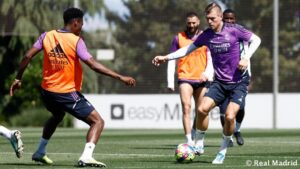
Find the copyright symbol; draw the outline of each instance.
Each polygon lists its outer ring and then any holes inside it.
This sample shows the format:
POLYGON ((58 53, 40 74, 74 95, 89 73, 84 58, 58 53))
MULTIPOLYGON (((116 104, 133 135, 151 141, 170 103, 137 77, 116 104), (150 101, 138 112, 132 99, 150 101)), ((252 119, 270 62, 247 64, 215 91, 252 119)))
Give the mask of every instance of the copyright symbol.
POLYGON ((246 166, 251 166, 252 165, 252 161, 250 160, 246 160, 246 166))

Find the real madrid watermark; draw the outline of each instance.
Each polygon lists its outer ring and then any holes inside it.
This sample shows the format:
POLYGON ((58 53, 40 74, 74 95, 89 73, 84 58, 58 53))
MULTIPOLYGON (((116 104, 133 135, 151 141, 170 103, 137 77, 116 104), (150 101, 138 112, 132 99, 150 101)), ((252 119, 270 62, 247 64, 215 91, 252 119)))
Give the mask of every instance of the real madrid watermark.
MULTIPOLYGON (((277 160, 273 159, 275 160, 246 160, 245 162, 246 166, 260 167, 269 166, 279 166, 286 167, 290 166, 293 167, 298 166, 298 160, 289 160, 285 159, 277 160)), ((299 165, 300 167, 300 164, 299 165)))

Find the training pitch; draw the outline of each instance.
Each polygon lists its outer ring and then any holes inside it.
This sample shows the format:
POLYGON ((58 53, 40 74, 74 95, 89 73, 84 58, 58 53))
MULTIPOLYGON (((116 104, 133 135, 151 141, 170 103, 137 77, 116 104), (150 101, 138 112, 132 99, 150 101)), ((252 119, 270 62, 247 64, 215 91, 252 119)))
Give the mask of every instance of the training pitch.
MULTIPOLYGON (((250 168, 282 168, 300 168, 300 134, 299 130, 263 130, 255 129, 249 130, 244 129, 243 134, 245 141, 245 145, 239 146, 235 143, 234 147, 229 148, 225 161, 223 165, 212 165, 211 163, 215 156, 221 142, 221 130, 208 130, 205 141, 205 153, 201 156, 197 156, 192 163, 186 164, 182 164, 175 162, 174 155, 174 150, 177 144, 184 142, 183 130, 117 130, 105 129, 99 142, 94 152, 95 159, 105 163, 109 168, 114 169, 185 169, 198 168, 202 169, 209 168, 227 168, 231 169, 250 168)), ((33 169, 37 168, 42 169, 46 168, 59 169, 64 169, 77 168, 77 161, 83 150, 85 141, 86 130, 82 130, 65 128, 58 128, 56 132, 50 141, 47 149, 48 155, 54 162, 54 166, 49 166, 39 165, 31 160, 31 156, 36 148, 42 132, 42 128, 19 128, 22 133, 23 141, 25 145, 25 151, 24 155, 21 159, 17 159, 13 151, 9 142, 2 136, 0 140, 0 169, 33 169)))

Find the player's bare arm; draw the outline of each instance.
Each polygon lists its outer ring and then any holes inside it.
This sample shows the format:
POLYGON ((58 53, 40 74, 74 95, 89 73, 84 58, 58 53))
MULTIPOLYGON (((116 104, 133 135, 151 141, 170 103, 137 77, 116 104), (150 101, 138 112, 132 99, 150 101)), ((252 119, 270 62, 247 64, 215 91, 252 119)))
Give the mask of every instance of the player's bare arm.
POLYGON ((109 76, 116 79, 120 80, 126 84, 126 85, 131 86, 135 86, 136 84, 136 82, 134 78, 127 76, 125 76, 121 75, 106 67, 100 63, 96 61, 92 58, 89 59, 85 61, 84 61, 91 69, 98 73, 105 74, 103 75, 109 76))
POLYGON ((156 56, 152 61, 152 62, 155 66, 159 66, 160 64, 165 62, 169 60, 177 59, 185 56, 192 52, 196 49, 199 48, 193 44, 191 44, 189 45, 179 49, 176 51, 167 55, 163 56, 156 56))
POLYGON ((10 88, 10 95, 13 96, 15 90, 20 88, 21 86, 21 80, 24 72, 31 60, 40 50, 33 47, 32 48, 28 50, 28 51, 21 62, 20 66, 19 67, 17 75, 15 79, 10 88))

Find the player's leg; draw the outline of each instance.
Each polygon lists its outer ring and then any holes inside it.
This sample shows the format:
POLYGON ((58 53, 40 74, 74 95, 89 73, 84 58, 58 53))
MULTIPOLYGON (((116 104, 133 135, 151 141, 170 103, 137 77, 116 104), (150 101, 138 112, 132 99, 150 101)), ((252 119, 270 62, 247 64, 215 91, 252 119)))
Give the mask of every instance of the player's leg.
POLYGON ((67 108, 68 108, 67 112, 71 114, 76 117, 76 118, 81 120, 88 124, 90 127, 87 133, 86 138, 86 143, 83 152, 78 161, 78 165, 82 167, 88 166, 97 167, 103 167, 107 166, 105 164, 94 159, 92 155, 96 145, 100 137, 102 131, 104 127, 104 121, 100 115, 95 109, 84 97, 80 92, 76 92, 76 95, 78 95, 78 98, 76 102, 76 106, 72 106, 72 107, 68 106, 67 108))
POLYGON ((241 133, 240 129, 242 122, 244 118, 245 113, 245 109, 243 108, 244 109, 240 109, 237 114, 236 118, 236 122, 235 126, 234 135, 236 139, 238 145, 242 145, 244 144, 244 140, 241 133))
POLYGON ((225 87, 230 87, 229 91, 230 90, 231 92, 229 98, 230 96, 230 101, 227 107, 225 117, 225 123, 223 131, 224 138, 221 145, 216 157, 213 161, 212 163, 215 164, 222 164, 225 158, 225 156, 227 152, 227 148, 231 139, 232 139, 232 135, 234 131, 235 125, 235 121, 236 115, 239 110, 243 105, 245 98, 247 94, 247 85, 243 83, 242 83, 237 84, 232 86, 230 85, 225 85, 225 87))
POLYGON ((213 99, 210 98, 205 96, 197 109, 197 121, 195 139, 195 153, 198 155, 200 155, 204 153, 204 141, 205 133, 208 127, 209 119, 208 115, 209 111, 213 108, 215 104, 213 99))
POLYGON ((62 104, 64 103, 63 97, 64 98, 67 96, 60 94, 51 92, 41 89, 41 97, 47 110, 52 113, 52 115, 46 122, 44 126, 42 136, 39 143, 38 147, 34 154, 32 156, 32 160, 38 162, 49 165, 53 164, 53 162, 46 154, 46 148, 48 144, 48 142, 52 136, 60 122, 62 121, 65 115, 65 113, 61 105, 62 104))
POLYGON ((202 90, 203 93, 205 93, 203 99, 200 103, 200 104, 197 108, 197 128, 195 138, 195 153, 199 155, 203 153, 204 151, 204 141, 205 133, 208 127, 209 119, 208 114, 211 109, 215 107, 216 103, 216 102, 220 102, 225 99, 224 98, 223 92, 219 83, 217 82, 211 82, 213 83, 209 86, 209 90, 207 92, 207 89, 202 90))
POLYGON ((189 144, 193 145, 192 137, 191 132, 191 98, 193 94, 193 87, 188 83, 183 83, 179 84, 179 90, 182 107, 183 114, 182 121, 184 129, 185 136, 186 138, 186 142, 189 144))
POLYGON ((197 118, 197 114, 196 112, 193 120, 193 121, 191 133, 193 142, 194 142, 195 138, 196 130, 196 124, 197 118))
POLYGON ((83 121, 87 123, 90 127, 87 133, 86 140, 86 142, 84 150, 78 162, 79 166, 88 166, 103 167, 107 166, 104 163, 97 161, 93 158, 93 152, 96 145, 98 141, 104 127, 104 121, 96 110, 93 110, 86 118, 82 119, 83 121))
POLYGON ((0 135, 1 135, 8 139, 10 142, 15 152, 17 157, 19 158, 22 157, 23 153, 24 146, 23 143, 21 139, 21 132, 17 130, 10 130, 5 127, 0 125, 0 135))
POLYGON ((237 113, 240 108, 240 105, 234 102, 229 102, 226 112, 225 117, 225 122, 223 132, 225 136, 229 136, 233 134, 235 126, 235 118, 237 113))
POLYGON ((53 112, 52 113, 52 117, 49 118, 45 124, 43 130, 42 138, 41 138, 37 149, 33 155, 32 156, 32 160, 46 164, 50 165, 54 163, 53 162, 46 154, 46 149, 48 142, 55 131, 60 122, 62 121, 65 115, 66 114, 62 111, 55 110, 57 111, 53 112))
MULTIPOLYGON (((225 120, 225 115, 227 107, 229 103, 229 99, 227 96, 223 102, 219 104, 220 112, 220 119, 222 127, 223 128, 224 128, 225 120)), ((233 147, 233 139, 231 139, 229 143, 228 147, 233 147)))
POLYGON ((235 124, 235 118, 236 114, 240 107, 241 106, 233 102, 230 102, 226 110, 225 118, 225 122, 223 130, 223 140, 218 153, 217 154, 216 158, 214 159, 212 163, 215 164, 221 164, 223 163, 227 152, 227 148, 229 147, 229 144, 232 139, 232 135, 234 130, 235 124))
MULTIPOLYGON (((194 86, 194 91, 193 96, 195 104, 195 108, 196 112, 197 112, 198 106, 199 108, 201 102, 202 102, 204 95, 207 89, 205 86, 205 83, 201 83, 203 84, 200 84, 196 86, 194 86)), ((198 113, 196 113, 194 118, 192 128, 192 137, 193 141, 195 139, 196 129, 197 119, 197 115, 198 113)))
MULTIPOLYGON (((241 107, 237 114, 236 119, 236 123, 235 128, 234 135, 236 138, 237 143, 238 145, 242 145, 244 144, 244 140, 243 138, 240 130, 242 122, 244 118, 245 114, 245 100, 244 98, 244 102, 241 107)), ((246 86, 247 84, 247 94, 250 89, 252 85, 250 79, 251 81, 251 78, 248 71, 244 74, 243 81, 243 82, 246 86)))
POLYGON ((220 116, 220 121, 223 129, 225 122, 225 115, 226 109, 229 103, 229 98, 226 98, 223 102, 219 104, 220 116))

